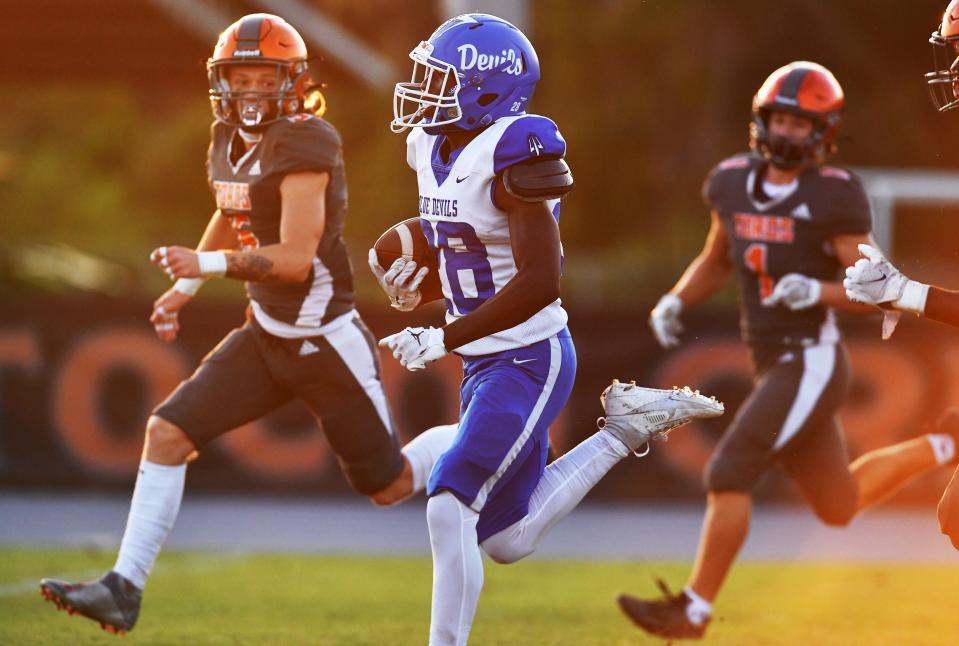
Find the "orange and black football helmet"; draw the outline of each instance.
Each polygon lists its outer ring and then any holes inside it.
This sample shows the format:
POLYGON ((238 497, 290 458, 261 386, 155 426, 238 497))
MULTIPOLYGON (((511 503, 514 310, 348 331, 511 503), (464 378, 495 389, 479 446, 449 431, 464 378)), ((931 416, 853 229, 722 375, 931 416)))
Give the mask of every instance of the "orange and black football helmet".
POLYGON ((212 56, 207 62, 211 106, 216 119, 230 125, 242 127, 246 130, 257 130, 287 116, 303 111, 309 84, 306 44, 297 31, 280 17, 259 12, 242 17, 221 33, 212 56), (279 83, 275 92, 238 92, 230 90, 229 69, 238 65, 257 65, 272 66, 277 70, 279 83), (237 102, 240 98, 267 102, 270 107, 265 115, 240 115, 237 102))
POLYGON ((780 168, 795 168, 807 163, 821 164, 837 150, 835 142, 845 101, 842 88, 831 72, 821 65, 806 61, 795 61, 774 71, 766 80, 753 98, 750 130, 750 148, 780 168), (768 128, 770 115, 775 112, 786 112, 806 117, 814 122, 813 133, 802 142, 796 142, 786 138, 771 136, 768 128))
POLYGON ((959 107, 959 0, 951 0, 945 11, 940 24, 929 40, 933 47, 933 59, 934 71, 927 73, 925 76, 932 101, 937 110, 943 112, 959 107))

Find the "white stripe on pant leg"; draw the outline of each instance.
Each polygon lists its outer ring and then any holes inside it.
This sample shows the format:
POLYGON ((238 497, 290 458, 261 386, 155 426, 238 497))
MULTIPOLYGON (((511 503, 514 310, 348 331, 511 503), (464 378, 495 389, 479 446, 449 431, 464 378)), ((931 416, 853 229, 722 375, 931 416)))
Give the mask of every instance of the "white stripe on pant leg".
MULTIPOLYGON (((469 564, 467 560, 467 550, 478 548, 472 543, 476 535, 476 525, 479 517, 468 517, 470 510, 463 505, 459 505, 460 525, 460 552, 462 556, 462 575, 464 583, 469 580, 469 564), (469 528, 471 536, 466 535, 469 528), (472 542, 468 546, 467 541, 472 542)), ((457 623, 458 631, 457 644, 462 637, 462 643, 465 644, 470 631, 476 603, 469 593, 469 586, 464 584, 460 602, 459 619, 457 623), (464 623, 464 618, 470 619, 464 623)))
POLYGON ((559 374, 562 367, 562 346, 555 335, 549 339, 550 347, 550 360, 549 371, 542 391, 530 415, 522 432, 510 449, 495 473, 484 483, 470 507, 477 512, 482 509, 491 490, 503 475, 515 459, 530 436, 534 428, 538 422, 555 386, 559 374))
POLYGON ((375 357, 368 341, 359 328, 351 322, 326 335, 326 339, 341 358, 373 404, 382 422, 390 434, 395 434, 383 385, 377 375, 375 357))
POLYGON ((313 256, 312 263, 314 274, 310 289, 301 305, 298 317, 295 325, 305 327, 318 327, 325 315, 334 291, 332 274, 319 258, 313 256))
POLYGON ((806 347, 803 352, 804 367, 797 394, 773 447, 774 451, 781 449, 791 439, 795 436, 813 411, 833 375, 836 362, 837 346, 831 344, 806 347))

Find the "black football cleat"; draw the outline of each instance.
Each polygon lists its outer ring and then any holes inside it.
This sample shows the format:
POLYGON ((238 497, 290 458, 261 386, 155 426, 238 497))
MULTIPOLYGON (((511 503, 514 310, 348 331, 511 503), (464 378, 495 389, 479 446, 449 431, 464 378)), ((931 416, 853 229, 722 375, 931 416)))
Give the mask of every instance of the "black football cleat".
POLYGON ((709 621, 709 617, 699 625, 689 621, 686 609, 691 600, 684 592, 674 595, 660 579, 656 581, 663 593, 663 597, 650 600, 642 600, 627 594, 622 594, 617 597, 617 602, 621 610, 636 625, 648 633, 668 639, 702 639, 709 621))
POLYGON ((65 610, 69 615, 79 614, 98 622, 105 631, 120 635, 124 634, 133 628, 138 618, 142 595, 142 591, 131 582, 115 572, 110 571, 99 580, 85 583, 73 583, 52 579, 42 579, 40 586, 41 595, 48 601, 52 601, 59 610, 65 610))

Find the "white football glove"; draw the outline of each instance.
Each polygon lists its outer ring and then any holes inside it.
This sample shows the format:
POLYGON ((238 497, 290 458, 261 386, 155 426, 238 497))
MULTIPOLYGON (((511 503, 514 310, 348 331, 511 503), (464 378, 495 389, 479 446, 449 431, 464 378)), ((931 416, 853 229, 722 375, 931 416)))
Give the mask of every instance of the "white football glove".
POLYGON ((882 326, 882 339, 886 340, 892 336, 898 322, 900 312, 886 309, 892 307, 898 310, 923 314, 929 286, 909 279, 884 257, 881 251, 867 244, 861 244, 857 247, 864 257, 846 269, 846 277, 843 282, 847 297, 851 301, 885 308, 882 326))
POLYGON ((367 262, 382 288, 390 298, 391 306, 402 311, 411 311, 418 306, 422 298, 419 287, 428 271, 429 267, 421 267, 417 272, 417 263, 413 260, 400 257, 395 261, 388 270, 384 270, 379 264, 375 250, 370 248, 367 262))
POLYGON ((821 283, 817 280, 798 273, 789 273, 780 278, 770 295, 762 300, 762 305, 768 307, 779 305, 787 307, 792 311, 802 310, 816 305, 820 302, 821 294, 821 283))
POLYGON ((398 333, 385 337, 378 342, 381 347, 387 347, 393 352, 393 356, 399 360, 402 366, 411 371, 421 370, 428 364, 440 359, 447 354, 444 342, 444 333, 443 329, 431 327, 408 327, 398 333))
POLYGON ((854 265, 846 269, 846 278, 842 282, 849 300, 860 303, 879 306, 887 305, 899 310, 908 311, 918 314, 923 314, 929 286, 909 279, 904 275, 884 257, 881 251, 867 244, 860 244, 858 248, 863 255, 854 265))
POLYGON ((676 294, 668 293, 661 297, 649 316, 649 323, 655 337, 663 348, 669 348, 679 345, 678 335, 682 333, 684 328, 679 319, 683 304, 680 298, 676 294))

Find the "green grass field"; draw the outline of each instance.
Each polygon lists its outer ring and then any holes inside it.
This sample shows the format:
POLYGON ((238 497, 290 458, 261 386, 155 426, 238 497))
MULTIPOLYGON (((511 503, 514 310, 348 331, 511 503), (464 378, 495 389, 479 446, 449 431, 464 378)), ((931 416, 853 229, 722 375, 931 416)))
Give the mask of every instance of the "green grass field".
MULTIPOLYGON (((100 643, 143 644, 290 644, 395 645, 427 643, 431 572, 428 559, 278 555, 163 554, 149 585, 139 625, 122 639, 107 634, 91 621, 54 611, 54 606, 43 602, 33 582, 43 576, 73 574, 88 577, 112 564, 112 556, 82 551, 0 550, 0 644, 95 644, 100 643)), ((736 568, 720 601, 707 639, 712 644, 878 645, 959 644, 959 567, 887 565, 777 564, 746 563, 736 568)), ((612 599, 619 590, 651 595, 655 590, 652 574, 678 586, 688 571, 688 564, 653 562, 531 561, 510 566, 487 564, 485 585, 470 644, 662 644, 636 631, 618 612, 612 599)))

